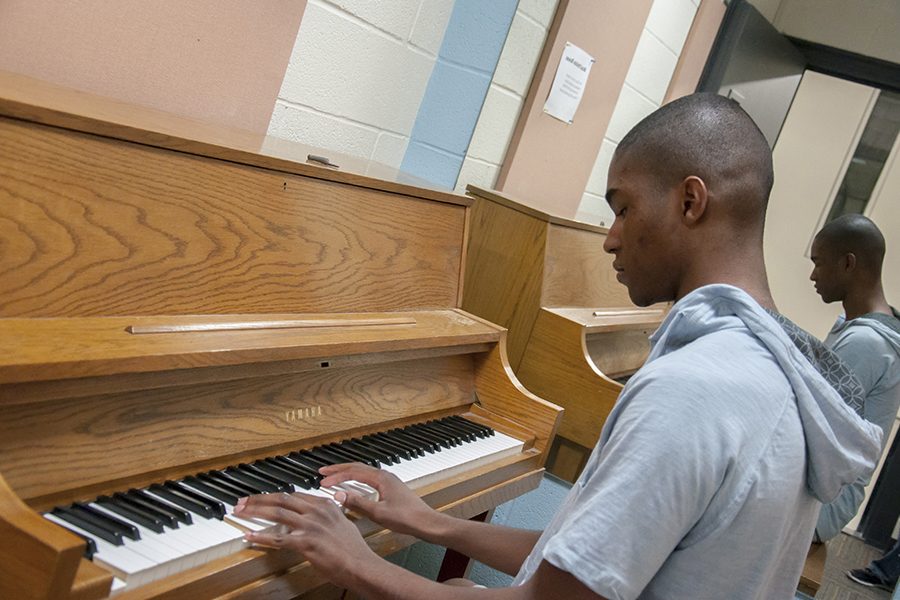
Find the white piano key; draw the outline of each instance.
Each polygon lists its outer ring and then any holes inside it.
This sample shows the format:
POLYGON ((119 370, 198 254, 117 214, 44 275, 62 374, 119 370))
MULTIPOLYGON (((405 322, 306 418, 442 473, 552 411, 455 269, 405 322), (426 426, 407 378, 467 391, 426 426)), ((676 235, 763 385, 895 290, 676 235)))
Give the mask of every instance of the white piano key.
POLYGON ((152 572, 159 564, 147 558, 124 545, 117 546, 98 537, 49 513, 45 513, 44 517, 70 530, 95 540, 97 551, 93 556, 93 561, 105 566, 117 576, 127 582, 139 585, 152 580, 152 572))

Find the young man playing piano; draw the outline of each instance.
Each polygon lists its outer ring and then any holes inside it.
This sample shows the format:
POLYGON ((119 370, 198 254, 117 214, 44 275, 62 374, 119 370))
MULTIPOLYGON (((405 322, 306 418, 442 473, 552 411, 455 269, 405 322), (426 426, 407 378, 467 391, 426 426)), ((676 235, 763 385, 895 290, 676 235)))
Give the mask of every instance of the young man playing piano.
POLYGON ((760 131, 734 102, 715 95, 693 95, 667 104, 637 125, 619 144, 609 170, 607 199, 616 216, 604 246, 632 300, 640 306, 666 301, 677 302, 653 338, 653 349, 644 367, 630 379, 608 419, 589 462, 548 528, 542 533, 459 520, 432 511, 390 474, 358 465, 340 465, 323 469, 325 486, 354 478, 378 489, 381 498, 375 502, 339 494, 345 506, 393 530, 454 549, 516 577, 512 587, 497 589, 460 588, 425 580, 375 556, 334 503, 297 494, 256 496, 242 501, 237 515, 262 517, 285 524, 289 534, 248 536, 251 542, 299 551, 327 577, 367 598, 454 599, 464 598, 757 599, 792 598, 812 535, 820 502, 832 500, 843 485, 872 470, 880 441, 875 428, 856 415, 796 347, 776 318, 764 268, 762 243, 766 204, 773 180, 770 151, 760 131))
MULTIPOLYGON (((816 234, 811 249, 813 268, 810 277, 824 303, 841 302, 844 310, 824 342, 848 364, 862 385, 865 400, 864 417, 883 430, 882 453, 900 404, 900 314, 887 303, 881 277, 886 241, 875 223, 863 215, 848 214, 829 222, 816 234)), ((820 542, 836 537, 855 515, 863 499, 868 478, 861 478, 843 489, 839 497, 821 509, 815 535, 820 542)))

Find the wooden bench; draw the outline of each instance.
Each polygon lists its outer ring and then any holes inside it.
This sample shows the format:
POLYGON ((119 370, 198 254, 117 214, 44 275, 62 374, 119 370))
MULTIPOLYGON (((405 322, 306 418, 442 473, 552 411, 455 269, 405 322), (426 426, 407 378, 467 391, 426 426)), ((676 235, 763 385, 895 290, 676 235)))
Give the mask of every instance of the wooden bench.
POLYGON ((827 554, 826 544, 822 543, 813 543, 810 548, 807 556, 797 589, 801 592, 810 596, 815 596, 820 586, 823 579, 827 554))

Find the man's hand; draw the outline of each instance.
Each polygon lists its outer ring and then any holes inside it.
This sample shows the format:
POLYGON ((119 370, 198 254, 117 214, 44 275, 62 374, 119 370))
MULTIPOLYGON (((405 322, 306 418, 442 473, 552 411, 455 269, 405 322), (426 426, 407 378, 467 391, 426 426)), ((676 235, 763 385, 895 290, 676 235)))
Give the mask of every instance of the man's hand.
POLYGON ((299 493, 259 494, 240 500, 234 510, 235 515, 246 518, 257 517, 284 525, 288 531, 283 533, 249 533, 245 536, 248 541, 259 545, 296 551, 333 582, 341 587, 352 587, 354 575, 366 561, 379 560, 365 542, 356 527, 332 500, 299 493))
POLYGON ((349 480, 359 481, 376 489, 379 495, 378 501, 350 493, 338 492, 335 497, 345 508, 361 515, 380 525, 398 533, 413 535, 422 538, 429 525, 442 517, 418 497, 410 488, 391 473, 358 463, 349 463, 322 467, 319 472, 326 476, 319 484, 324 487, 334 486, 349 480))

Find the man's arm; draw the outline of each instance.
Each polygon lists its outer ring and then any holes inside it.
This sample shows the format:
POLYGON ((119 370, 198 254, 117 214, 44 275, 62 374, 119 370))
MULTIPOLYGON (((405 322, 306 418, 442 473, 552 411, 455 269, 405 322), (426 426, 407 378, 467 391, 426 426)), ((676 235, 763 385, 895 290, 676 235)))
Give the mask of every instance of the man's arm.
POLYGON ((360 481, 378 490, 379 498, 375 501, 355 495, 342 495, 340 499, 344 507, 396 532, 409 534, 426 541, 452 549, 505 573, 515 575, 539 538, 540 532, 512 528, 455 518, 433 510, 396 477, 387 472, 356 463, 325 467, 320 471, 326 476, 320 483, 324 486, 333 486, 348 480, 360 481))
MULTIPOLYGON (((381 558, 370 549, 355 526, 331 500, 302 494, 264 494, 241 499, 234 512, 241 516, 262 518, 282 524, 286 529, 278 533, 248 533, 245 537, 254 544, 298 552, 334 584, 347 588, 371 600, 385 599, 400 600, 474 600, 485 599, 508 600, 534 600, 550 598, 564 598, 574 600, 604 600, 570 574, 544 561, 532 577, 521 586, 496 589, 470 588, 443 584, 425 579, 381 558)), ((489 527, 482 524, 481 533, 489 527)))

